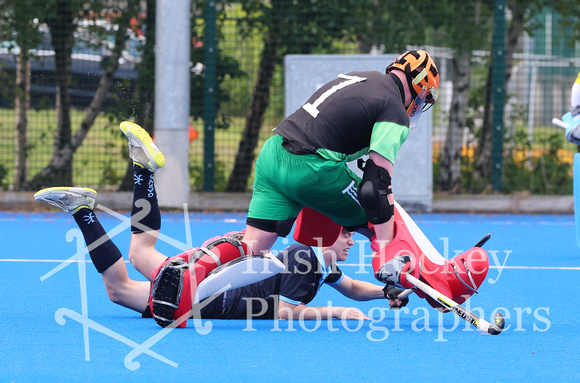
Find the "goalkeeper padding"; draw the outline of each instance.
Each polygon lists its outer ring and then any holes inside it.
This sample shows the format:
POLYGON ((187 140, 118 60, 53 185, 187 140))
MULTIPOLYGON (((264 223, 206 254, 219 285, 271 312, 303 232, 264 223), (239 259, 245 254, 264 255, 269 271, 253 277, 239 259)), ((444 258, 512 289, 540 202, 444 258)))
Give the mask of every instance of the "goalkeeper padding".
POLYGON ((152 315, 155 320, 160 326, 165 327, 172 325, 179 328, 184 328, 192 313, 193 306, 214 294, 218 294, 228 290, 252 284, 277 274, 284 270, 284 264, 270 253, 263 255, 246 255, 247 247, 241 243, 242 233, 234 233, 223 237, 213 238, 209 240, 200 248, 191 249, 183 253, 168 259, 152 272, 152 280, 149 304, 152 315))
MULTIPOLYGON (((407 281, 405 273, 409 273, 460 304, 464 302, 475 293, 486 277, 489 267, 489 259, 486 251, 480 247, 475 247, 450 259, 446 259, 438 252, 411 218, 399 205, 395 203, 394 239, 375 253, 372 263, 376 279, 382 282, 405 288, 414 288, 413 284, 407 281)), ((419 297, 426 299, 432 307, 445 311, 444 307, 421 291, 417 289, 415 291, 419 297)))
POLYGON ((308 207, 304 207, 296 219, 293 237, 296 241, 309 246, 325 247, 333 245, 341 234, 342 227, 325 215, 315 210, 308 207))

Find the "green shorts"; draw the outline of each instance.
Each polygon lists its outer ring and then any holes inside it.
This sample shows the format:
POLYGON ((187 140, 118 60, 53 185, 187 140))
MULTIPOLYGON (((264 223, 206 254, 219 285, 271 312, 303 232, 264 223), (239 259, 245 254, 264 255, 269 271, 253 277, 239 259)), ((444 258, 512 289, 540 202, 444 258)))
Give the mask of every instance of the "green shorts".
POLYGON ((303 207, 308 206, 326 215, 340 225, 349 227, 367 225, 367 218, 357 199, 357 188, 361 179, 349 169, 345 162, 338 162, 327 160, 316 154, 297 155, 290 152, 282 147, 282 136, 276 135, 266 141, 260 153, 256 163, 253 193, 249 208, 248 217, 253 219, 282 220, 296 218, 303 207))

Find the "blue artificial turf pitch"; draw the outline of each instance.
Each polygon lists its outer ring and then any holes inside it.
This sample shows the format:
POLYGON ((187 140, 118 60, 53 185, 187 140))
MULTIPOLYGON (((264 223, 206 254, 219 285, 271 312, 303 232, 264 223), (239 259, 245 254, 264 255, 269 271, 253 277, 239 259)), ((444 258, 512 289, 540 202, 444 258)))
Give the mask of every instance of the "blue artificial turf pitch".
MULTIPOLYGON (((83 242, 69 214, 55 213, 0 213, 0 231, 2 239, 0 258, 1 301, 0 320, 0 382, 85 382, 172 381, 223 382, 298 381, 303 382, 458 381, 494 382, 501 381, 580 381, 580 310, 578 306, 580 270, 580 250, 576 245, 573 215, 500 215, 434 214, 410 215, 439 251, 447 258, 471 247, 488 232, 493 236, 484 247, 489 252, 491 269, 479 293, 463 305, 488 320, 499 310, 506 316, 506 330, 497 336, 483 334, 452 314, 439 314, 423 300, 413 295, 408 306, 397 312, 386 309, 386 301, 354 302, 344 297, 328 286, 323 286, 311 305, 355 306, 373 318, 365 322, 335 320, 302 322, 210 320, 197 327, 190 320, 187 329, 164 331, 153 321, 109 301, 101 278, 90 262, 75 262, 85 258, 83 242)), ((208 238, 245 227, 245 214, 193 214, 165 213, 163 217, 163 241, 158 242, 158 250, 173 256, 192 245, 197 246, 208 238)), ((357 235, 348 260, 340 266, 344 273, 354 278, 373 282, 369 244, 357 235)), ((126 259, 130 236, 126 216, 96 211, 126 259)), ((274 249, 281 251, 292 239, 276 242, 274 249)), ((131 278, 144 279, 127 263, 131 278)))

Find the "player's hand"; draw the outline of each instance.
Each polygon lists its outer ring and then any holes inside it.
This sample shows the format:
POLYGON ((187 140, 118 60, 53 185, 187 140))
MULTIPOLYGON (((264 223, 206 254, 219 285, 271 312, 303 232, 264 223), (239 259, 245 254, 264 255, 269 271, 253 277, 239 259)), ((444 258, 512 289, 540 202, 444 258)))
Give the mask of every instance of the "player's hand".
POLYGON ((335 318, 343 320, 372 320, 367 316, 363 313, 363 312, 356 308, 348 307, 336 307, 337 311, 335 318))
POLYGON ((407 263, 411 262, 411 257, 408 255, 397 255, 382 265, 376 273, 376 279, 384 283, 389 286, 396 286, 401 287, 401 277, 402 271, 404 267, 407 263))
POLYGON ((397 297, 405 290, 399 289, 390 285, 388 285, 383 288, 384 295, 386 299, 389 299, 389 304, 392 309, 399 309, 407 305, 410 299, 407 297, 400 299, 397 297))

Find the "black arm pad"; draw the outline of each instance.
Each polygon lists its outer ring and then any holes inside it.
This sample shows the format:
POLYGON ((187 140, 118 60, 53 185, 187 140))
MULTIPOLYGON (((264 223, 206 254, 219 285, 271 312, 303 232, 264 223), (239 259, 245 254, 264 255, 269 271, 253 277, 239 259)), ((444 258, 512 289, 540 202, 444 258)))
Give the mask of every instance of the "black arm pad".
POLYGON ((373 224, 381 224, 389 221, 394 214, 394 206, 389 203, 387 196, 392 193, 391 186, 391 177, 386 169, 378 166, 370 159, 366 161, 363 178, 358 189, 358 199, 366 214, 369 221, 373 224))

